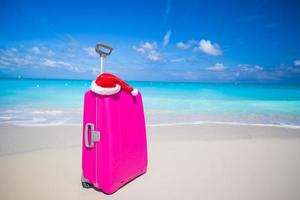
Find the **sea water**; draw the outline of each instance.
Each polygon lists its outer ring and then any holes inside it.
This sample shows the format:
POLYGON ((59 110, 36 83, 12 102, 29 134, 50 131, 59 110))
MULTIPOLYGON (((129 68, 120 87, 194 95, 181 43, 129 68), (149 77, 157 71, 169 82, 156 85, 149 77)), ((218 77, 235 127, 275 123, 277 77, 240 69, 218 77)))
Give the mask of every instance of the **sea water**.
MULTIPOLYGON (((142 93, 147 124, 181 123, 206 122, 252 123, 259 124, 290 125, 300 126, 300 85, 242 84, 228 84, 188 83, 160 82, 129 82, 129 84, 137 88, 142 93)), ((91 81, 85 80, 46 80, 28 79, 24 80, 2 79, 0 82, 0 123, 23 124, 81 124, 82 120, 83 97, 85 92, 89 89, 91 81)))

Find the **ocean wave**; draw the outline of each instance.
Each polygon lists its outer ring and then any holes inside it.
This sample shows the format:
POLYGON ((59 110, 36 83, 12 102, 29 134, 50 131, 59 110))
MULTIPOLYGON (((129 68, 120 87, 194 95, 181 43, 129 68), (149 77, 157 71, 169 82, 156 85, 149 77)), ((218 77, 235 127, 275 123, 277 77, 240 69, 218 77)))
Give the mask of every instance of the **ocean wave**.
POLYGON ((251 123, 234 122, 226 121, 194 121, 190 122, 185 122, 169 123, 147 124, 148 127, 152 127, 167 126, 173 126, 192 125, 196 125, 207 124, 226 125, 232 125, 249 126, 259 126, 272 127, 289 128, 296 129, 300 129, 300 127, 299 125, 285 124, 269 124, 251 123))
POLYGON ((38 114, 43 114, 54 115, 61 114, 64 112, 61 110, 47 110, 37 109, 33 110, 29 109, 8 109, 6 110, 2 110, 1 112, 9 114, 23 113, 27 112, 25 113, 38 114))
MULTIPOLYGON (((216 124, 239 125, 267 126, 293 128, 300 128, 300 119, 287 116, 288 117, 282 116, 278 117, 258 115, 241 115, 237 116, 229 115, 202 115, 193 113, 173 112, 161 110, 146 110, 145 111, 146 122, 148 126, 169 126, 196 124, 216 124)), ((31 126, 34 125, 40 126, 45 125, 80 125, 82 122, 82 109, 27 109, 14 109, 0 110, 0 124, 27 125, 31 126)))
POLYGON ((80 118, 82 111, 79 109, 58 110, 52 109, 41 109, 15 108, 17 109, 12 109, 0 110, 0 124, 12 124, 16 125, 35 124, 50 124, 48 123, 58 124, 73 123, 78 121, 81 117, 80 118))
POLYGON ((49 115, 56 115, 63 114, 63 111, 59 110, 38 110, 30 112, 33 114, 44 115, 44 114, 49 115))
MULTIPOLYGON (((285 128, 296 129, 300 129, 300 125, 282 124, 269 124, 249 123, 234 122, 216 121, 194 121, 192 122, 186 122, 168 123, 148 124, 146 124, 146 127, 157 127, 176 126, 195 125, 203 125, 207 124, 216 125, 231 125, 236 126, 234 125, 243 126, 250 126, 269 127, 285 128)), ((33 120, 32 120, 30 124, 29 121, 25 123, 20 123, 20 122, 14 125, 25 126, 61 126, 59 125, 68 126, 80 126, 83 124, 81 123, 64 123, 64 121, 47 123, 35 123, 33 122, 38 122, 33 120)))

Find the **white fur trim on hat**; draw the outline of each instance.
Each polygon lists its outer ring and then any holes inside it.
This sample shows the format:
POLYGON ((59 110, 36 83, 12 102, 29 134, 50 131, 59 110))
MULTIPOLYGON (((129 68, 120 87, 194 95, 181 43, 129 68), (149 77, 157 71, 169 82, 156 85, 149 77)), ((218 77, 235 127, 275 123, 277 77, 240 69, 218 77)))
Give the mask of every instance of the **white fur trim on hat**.
POLYGON ((103 95, 110 95, 115 94, 119 92, 121 88, 119 84, 116 84, 116 86, 112 88, 105 88, 97 85, 95 81, 92 81, 91 88, 92 91, 98 94, 103 95))
POLYGON ((137 96, 138 95, 138 91, 135 87, 131 92, 131 93, 133 96, 137 96))

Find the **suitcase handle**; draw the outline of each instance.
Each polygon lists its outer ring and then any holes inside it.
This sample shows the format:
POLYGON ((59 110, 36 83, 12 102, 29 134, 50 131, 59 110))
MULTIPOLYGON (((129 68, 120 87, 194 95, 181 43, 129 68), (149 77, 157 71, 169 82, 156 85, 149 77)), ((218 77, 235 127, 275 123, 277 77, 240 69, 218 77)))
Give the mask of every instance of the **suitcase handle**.
POLYGON ((88 148, 93 148, 94 146, 94 142, 100 141, 100 132, 95 130, 94 129, 94 124, 92 123, 86 123, 85 126, 84 134, 84 138, 85 146, 88 148), (88 138, 88 134, 90 129, 91 131, 91 141, 89 144, 88 138))
POLYGON ((104 61, 106 57, 110 55, 113 49, 113 48, 107 45, 100 43, 96 43, 95 51, 100 55, 100 73, 101 75, 104 71, 104 61), (104 51, 104 49, 106 49, 109 51, 104 51))
POLYGON ((101 56, 99 57, 105 57, 111 54, 111 53, 113 49, 113 48, 107 45, 100 43, 96 43, 95 51, 101 56), (101 47, 103 49, 108 49, 108 52, 106 52, 102 50, 101 51, 101 47))

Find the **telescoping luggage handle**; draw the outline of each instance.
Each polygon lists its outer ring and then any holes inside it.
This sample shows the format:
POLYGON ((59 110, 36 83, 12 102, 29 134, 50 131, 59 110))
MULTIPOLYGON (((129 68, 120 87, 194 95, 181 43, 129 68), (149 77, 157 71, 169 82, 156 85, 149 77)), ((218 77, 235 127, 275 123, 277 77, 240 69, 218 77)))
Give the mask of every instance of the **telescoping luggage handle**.
POLYGON ((113 48, 107 45, 100 43, 96 43, 95 51, 100 55, 100 73, 101 75, 104 71, 104 59, 112 53, 113 48), (104 49, 106 49, 109 51, 104 51, 104 49))
POLYGON ((94 146, 94 142, 100 141, 100 132, 95 130, 94 128, 94 124, 92 123, 86 123, 85 126, 84 134, 84 138, 85 146, 88 148, 93 148, 94 146), (91 133, 91 137, 90 144, 88 139, 89 129, 91 133))

